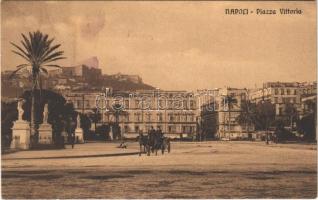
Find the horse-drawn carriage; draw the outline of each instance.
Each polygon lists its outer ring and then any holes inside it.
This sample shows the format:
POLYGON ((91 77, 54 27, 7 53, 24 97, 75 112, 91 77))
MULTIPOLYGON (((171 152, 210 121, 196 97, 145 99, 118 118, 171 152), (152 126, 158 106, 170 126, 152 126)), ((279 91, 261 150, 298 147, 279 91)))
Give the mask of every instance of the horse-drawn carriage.
POLYGON ((146 135, 141 134, 143 133, 139 133, 138 139, 140 147, 140 151, 139 155, 141 155, 141 153, 147 153, 147 154, 149 157, 151 153, 155 153, 157 155, 158 150, 162 150, 161 151, 163 155, 166 150, 169 154, 171 149, 170 140, 168 137, 164 137, 162 133, 150 132, 146 135))

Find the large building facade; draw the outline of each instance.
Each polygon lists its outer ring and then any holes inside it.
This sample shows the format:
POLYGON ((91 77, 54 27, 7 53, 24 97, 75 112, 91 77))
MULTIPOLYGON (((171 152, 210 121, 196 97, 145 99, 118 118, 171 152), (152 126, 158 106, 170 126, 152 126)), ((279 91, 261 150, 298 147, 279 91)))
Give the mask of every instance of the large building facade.
POLYGON ((92 114, 97 107, 101 116, 100 124, 107 124, 118 123, 120 127, 121 133, 124 137, 136 137, 141 132, 145 133, 152 128, 159 129, 171 137, 190 137, 195 136, 197 127, 196 118, 197 107, 196 100, 192 93, 189 93, 185 91, 173 91, 145 90, 132 93, 126 92, 111 92, 111 91, 103 93, 71 92, 63 94, 67 101, 73 103, 75 110, 88 115, 92 114), (119 105, 117 110, 117 112, 113 105, 119 105))
POLYGON ((284 111, 287 104, 291 104, 296 108, 298 112, 301 112, 301 102, 302 98, 311 95, 316 95, 317 93, 316 83, 314 82, 310 83, 306 82, 302 83, 296 82, 265 82, 262 88, 256 89, 250 91, 249 97, 251 101, 257 103, 263 100, 268 100, 275 105, 276 115, 284 115, 284 111))

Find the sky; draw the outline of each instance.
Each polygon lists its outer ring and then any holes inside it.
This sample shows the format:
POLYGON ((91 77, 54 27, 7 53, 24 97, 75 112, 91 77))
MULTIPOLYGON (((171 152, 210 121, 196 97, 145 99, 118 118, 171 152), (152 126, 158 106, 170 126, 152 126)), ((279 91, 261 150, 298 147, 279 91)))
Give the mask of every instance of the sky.
POLYGON ((1 70, 11 70, 24 61, 11 52, 12 47, 10 42, 20 43, 22 33, 39 30, 55 38, 55 43, 62 43, 61 50, 65 51, 66 59, 57 63, 64 66, 70 66, 95 55, 98 59, 100 67, 105 75, 119 73, 140 75, 145 83, 167 90, 185 90, 208 89, 225 86, 242 88, 247 87, 251 88, 260 87, 263 82, 270 81, 316 81, 316 2, 235 2, 223 1, 212 2, 204 1, 200 2, 182 1, 172 2, 122 1, 96 2, 77 1, 48 2, 18 1, 2 2, 1 22, 1 70), (303 11, 303 15, 225 15, 225 8, 246 8, 253 10, 259 8, 264 9, 297 8, 303 11))

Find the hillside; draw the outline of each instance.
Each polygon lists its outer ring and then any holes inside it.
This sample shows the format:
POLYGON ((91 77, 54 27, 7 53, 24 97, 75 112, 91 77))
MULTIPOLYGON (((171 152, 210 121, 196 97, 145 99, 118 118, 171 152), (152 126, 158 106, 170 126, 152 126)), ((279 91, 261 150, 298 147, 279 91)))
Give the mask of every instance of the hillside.
MULTIPOLYGON (((54 83, 61 79, 69 79, 65 86, 69 86, 72 90, 77 91, 83 90, 88 91, 102 91, 105 87, 113 88, 113 90, 127 91, 146 90, 151 90, 156 88, 152 86, 142 82, 138 83, 128 80, 119 80, 111 76, 105 75, 100 77, 96 77, 89 79, 85 79, 73 77, 74 78, 58 77, 42 77, 42 88, 44 89, 55 90, 58 83, 54 83)), ((14 98, 20 96, 24 90, 29 90, 31 86, 29 82, 26 78, 20 77, 17 79, 11 80, 6 76, 2 75, 1 80, 1 94, 2 98, 14 98), (19 85, 22 86, 24 87, 19 87, 19 85)))

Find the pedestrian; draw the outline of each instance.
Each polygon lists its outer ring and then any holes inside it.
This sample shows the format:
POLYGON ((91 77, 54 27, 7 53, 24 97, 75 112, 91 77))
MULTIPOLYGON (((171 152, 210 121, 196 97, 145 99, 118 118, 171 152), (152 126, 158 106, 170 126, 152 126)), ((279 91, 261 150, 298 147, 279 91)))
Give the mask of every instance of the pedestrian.
POLYGON ((71 138, 72 150, 74 148, 75 140, 75 134, 73 132, 71 138))

